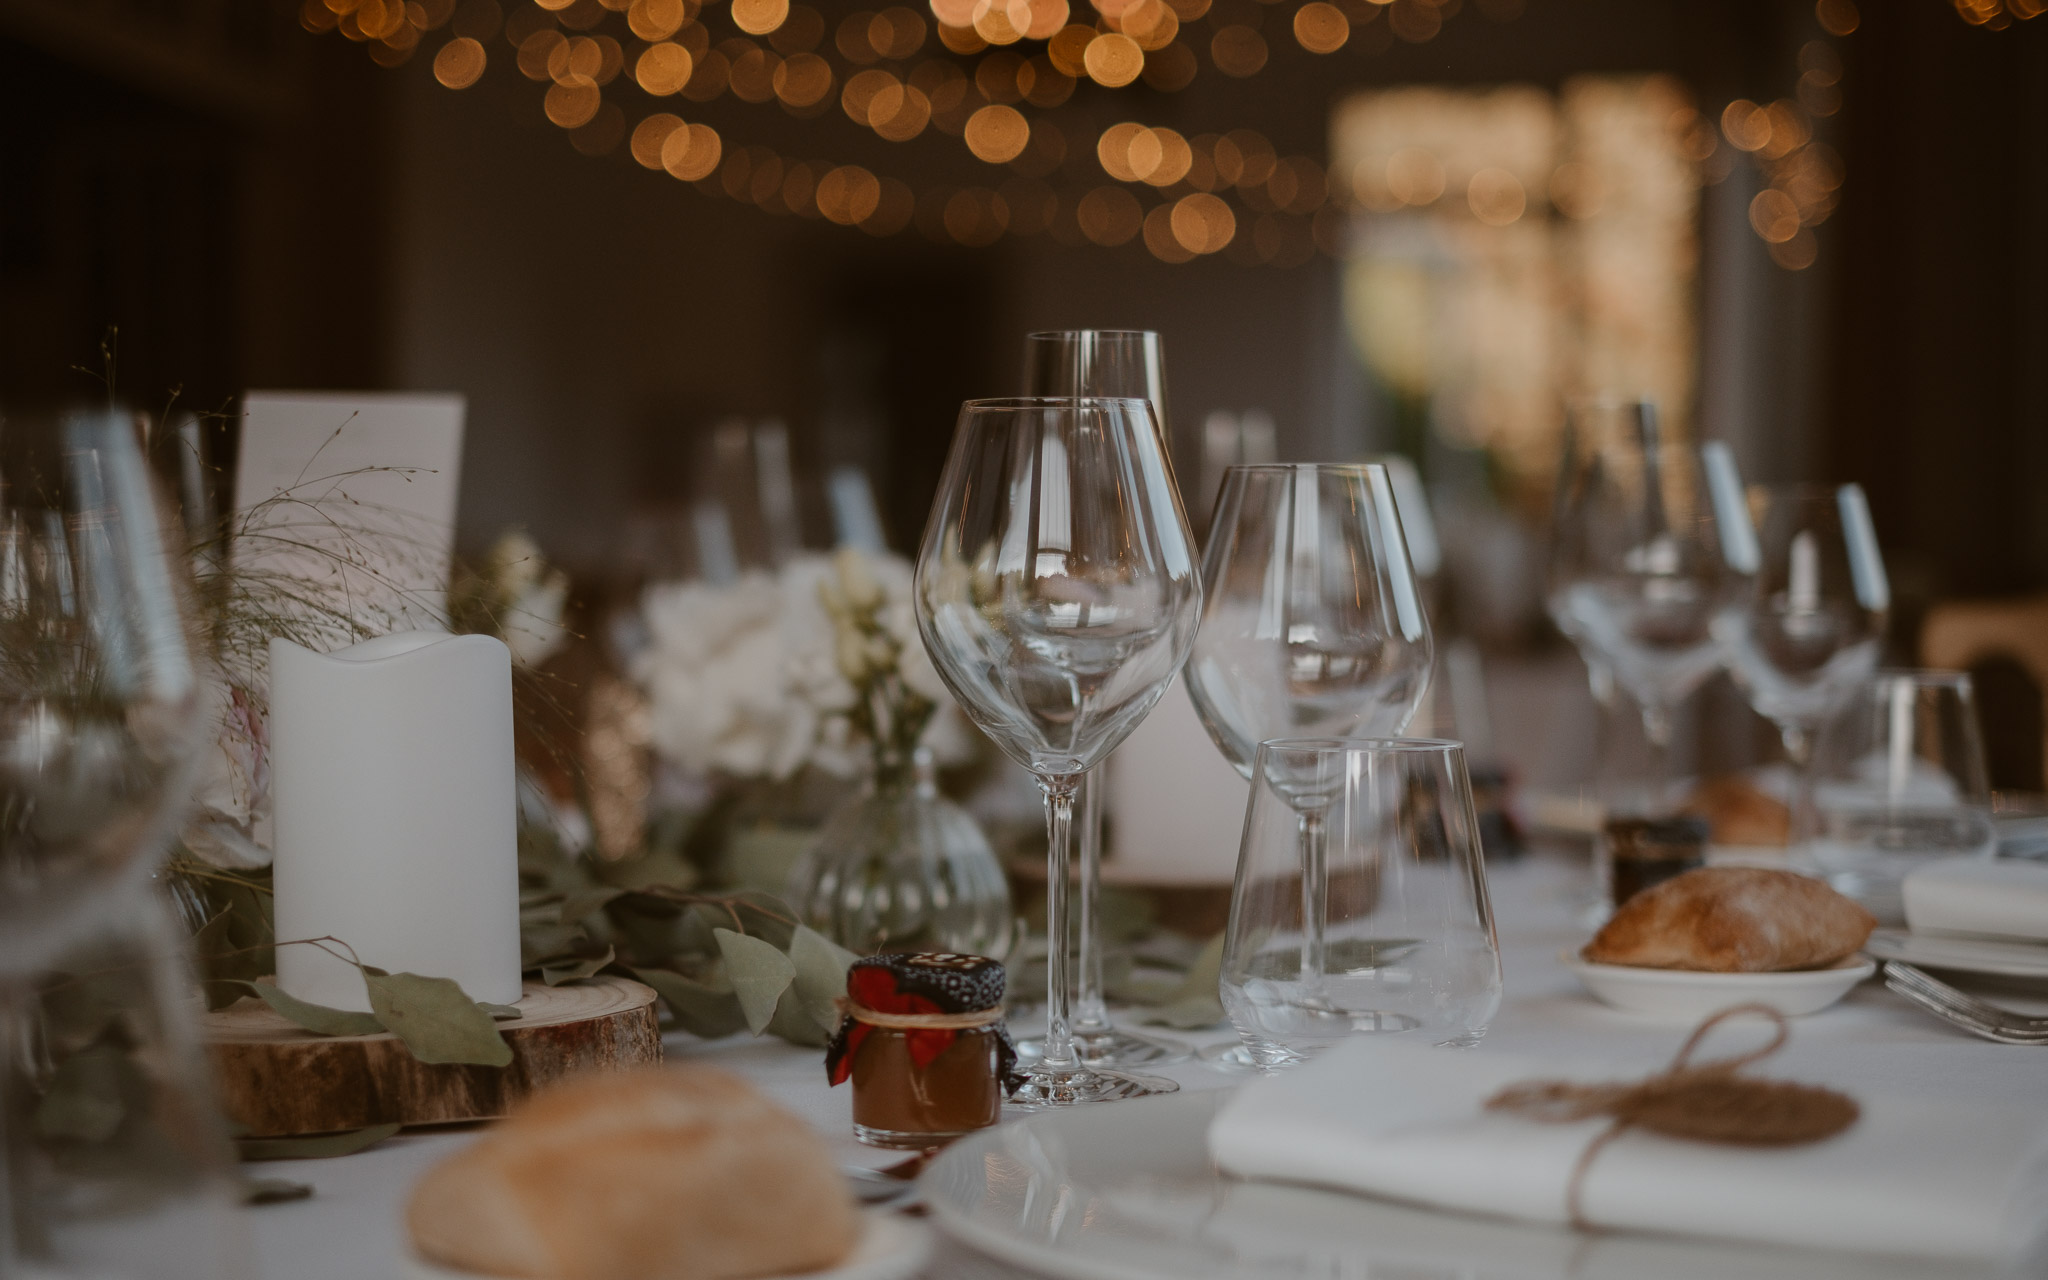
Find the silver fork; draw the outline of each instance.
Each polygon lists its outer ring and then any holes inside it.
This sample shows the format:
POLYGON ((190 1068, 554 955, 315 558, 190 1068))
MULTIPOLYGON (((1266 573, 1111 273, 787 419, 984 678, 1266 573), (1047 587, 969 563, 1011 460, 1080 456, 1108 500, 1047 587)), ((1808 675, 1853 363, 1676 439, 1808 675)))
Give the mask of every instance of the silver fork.
POLYGON ((1886 984, 1888 988, 1917 1006, 1948 1022, 1985 1039, 2012 1044, 2048 1044, 2048 1020, 2030 1018, 1996 1009, 1926 975, 1912 966, 1887 963, 1886 984), (1969 1004, 1959 1004, 1931 990, 1925 984, 1952 993, 1969 1004), (1976 1005, 1989 1013, 1980 1013, 1967 1005, 1976 1005))
POLYGON ((1984 1021, 2016 1030, 2048 1032, 2048 1018, 2024 1015, 1983 1000, 1937 978, 1916 966, 1898 962, 1889 962, 1886 967, 1888 978, 1895 975, 1903 982, 1956 1009, 1973 1015, 1984 1021))

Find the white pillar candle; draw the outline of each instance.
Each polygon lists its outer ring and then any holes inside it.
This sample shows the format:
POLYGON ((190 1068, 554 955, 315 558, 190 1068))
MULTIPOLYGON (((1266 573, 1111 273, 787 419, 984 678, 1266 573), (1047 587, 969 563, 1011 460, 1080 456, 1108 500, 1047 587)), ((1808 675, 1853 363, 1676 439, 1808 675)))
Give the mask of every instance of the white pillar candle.
MULTIPOLYGON (((270 641, 271 769, 275 831, 275 924, 279 941, 333 936, 348 944, 366 966, 454 979, 472 999, 512 1004, 521 994, 510 650, 494 637, 407 632, 380 637, 325 656, 280 638, 270 641)), ((367 989, 354 966, 311 945, 286 945, 277 950, 278 983, 290 995, 324 1005, 367 1012, 367 989)))

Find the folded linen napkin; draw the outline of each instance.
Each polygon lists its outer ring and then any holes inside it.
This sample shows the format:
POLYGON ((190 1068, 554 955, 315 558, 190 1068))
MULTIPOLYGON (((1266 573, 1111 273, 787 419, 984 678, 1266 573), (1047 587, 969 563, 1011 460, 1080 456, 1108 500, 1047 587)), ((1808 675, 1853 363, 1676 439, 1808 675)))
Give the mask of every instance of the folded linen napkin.
POLYGON ((1915 933, 1947 933, 2048 941, 2048 865, 2030 861, 1979 857, 1959 857, 1930 863, 1908 873, 1901 884, 1908 927, 1915 933))
MULTIPOLYGON (((1997 1262, 2033 1255, 2048 1217, 2048 1116, 1950 1100, 1861 1097, 1862 1117, 1847 1133, 1809 1146, 1761 1149, 1682 1141, 1631 1130, 1603 1148, 1585 1176, 1580 1199, 1587 1220, 1604 1227, 1727 1237, 1776 1244, 1997 1262)), ((1242 1177, 1319 1185, 1458 1210, 1552 1223, 1567 1222, 1567 1188, 1581 1154, 1609 1125, 1605 1119, 1553 1124, 1482 1108, 1506 1084, 1535 1079, 1600 1079, 1600 1069, 1482 1051, 1468 1054, 1361 1039, 1342 1043, 1295 1071, 1249 1083, 1219 1114, 1209 1132, 1210 1153, 1226 1172, 1242 1177)))

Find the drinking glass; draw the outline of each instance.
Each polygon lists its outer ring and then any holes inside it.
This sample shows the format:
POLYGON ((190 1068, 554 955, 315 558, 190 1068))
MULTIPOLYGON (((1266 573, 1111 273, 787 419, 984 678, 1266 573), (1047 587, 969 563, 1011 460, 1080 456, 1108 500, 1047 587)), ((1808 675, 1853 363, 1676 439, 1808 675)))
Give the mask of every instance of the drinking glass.
MULTIPOLYGON (((1092 775, 1083 779, 1078 800, 1078 851, 1076 984, 1071 1030, 1077 1054, 1087 1065, 1117 1068, 1156 1065, 1188 1057, 1189 1049, 1173 1041, 1129 1033, 1114 1026, 1108 1014, 1103 981, 1103 957, 1099 921, 1104 779, 1092 775)), ((1127 330, 1068 330, 1031 333, 1026 339, 1025 394, 1042 397, 1122 397, 1148 400, 1169 457, 1170 449, 1161 339, 1156 332, 1127 330)), ((1041 1047, 1026 1040, 1019 1048, 1028 1054, 1041 1047)))
POLYGON ((233 1217, 234 1169, 204 1079, 179 938, 149 877, 182 811, 203 726, 201 685, 189 636, 180 533, 157 504, 131 415, 108 411, 8 420, 0 430, 0 1141, 0 1275, 207 1278, 242 1275, 248 1261, 233 1217))
POLYGON ((1888 581, 1864 493, 1854 484, 1831 488, 1807 486, 1757 486, 1750 491, 1750 507, 1758 518, 1753 533, 1744 514, 1728 522, 1731 569, 1749 579, 1713 621, 1731 672, 1755 710, 1775 723, 1801 784, 1790 839, 1796 845, 1809 835, 1812 738, 1832 710, 1875 671, 1889 607, 1888 581))
POLYGON ((1011 1101, 1024 1107, 1060 1106, 1171 1090, 1173 1084, 1086 1066, 1075 1053, 1071 1035, 1067 938, 1072 819, 1080 779, 1135 729, 1166 689, 1189 653, 1201 608, 1202 588, 1193 563, 1188 528, 1152 408, 1142 399, 1030 398, 964 404, 920 552, 913 589, 920 631, 937 671, 968 715, 1010 756, 1036 775, 1045 796, 1048 826, 1048 1022, 1043 1053, 1011 1101))
POLYGON ((1472 796, 1461 743, 1429 739, 1271 739, 1258 747, 1221 968, 1220 996, 1251 1057, 1263 1070, 1286 1068, 1355 1033, 1414 1032, 1442 1046, 1476 1045, 1500 1005, 1502 979, 1472 796), (1312 817, 1320 828, 1318 860, 1303 858, 1301 833, 1312 817))
POLYGON ((1648 809, 1655 814, 1666 806, 1673 711, 1724 661, 1711 622, 1738 579, 1722 546, 1724 513, 1738 509, 1741 497, 1730 456, 1723 449, 1702 449, 1660 438, 1654 405, 1599 401, 1575 409, 1561 480, 1549 584, 1549 610, 1586 658, 1596 695, 1607 678, 1637 702, 1651 753, 1648 809))
MULTIPOLYGON (((1217 500, 1204 557, 1204 619, 1185 675, 1198 715, 1229 763, 1250 779, 1259 741, 1307 734, 1339 737, 1399 734, 1405 729, 1427 695, 1434 651, 1421 589, 1412 566, 1390 474, 1383 465, 1280 464, 1229 468, 1217 500)), ((1303 864, 1319 859, 1318 817, 1305 812, 1301 830, 1303 864)), ((1239 1046, 1210 1059, 1226 1071, 1255 1065, 1239 1046)))
POLYGON ((1996 839, 1984 752, 1970 675, 1961 671, 1883 670, 1861 687, 1819 733, 1814 751, 1811 826, 1815 834, 1807 847, 1838 888, 1865 901, 1879 916, 1900 919, 1899 882, 1916 866, 1936 858, 1995 853, 1996 839))

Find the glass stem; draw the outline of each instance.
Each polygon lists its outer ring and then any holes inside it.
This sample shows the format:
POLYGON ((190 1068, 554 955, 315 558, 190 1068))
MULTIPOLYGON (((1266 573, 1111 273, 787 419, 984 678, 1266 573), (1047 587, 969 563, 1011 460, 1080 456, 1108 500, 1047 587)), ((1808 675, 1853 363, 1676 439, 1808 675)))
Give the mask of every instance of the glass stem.
POLYGON ((1100 932, 1099 908, 1103 794, 1103 783, 1093 775, 1083 775, 1079 789, 1080 802, 1078 911, 1077 988, 1072 1025, 1074 1035, 1084 1038, 1106 1034, 1111 1030, 1103 990, 1103 959, 1100 932))
POLYGON ((1327 943, 1325 934, 1328 898, 1327 847, 1324 816, 1320 810, 1309 810, 1298 813, 1298 845, 1303 874, 1303 938, 1301 946, 1301 994, 1305 1002, 1321 1000, 1327 971, 1327 943))
POLYGON ((1804 725, 1789 722, 1780 726, 1782 740, 1788 759, 1795 771, 1795 792, 1789 816, 1787 839, 1788 846, 1795 849, 1813 839, 1818 825, 1816 801, 1812 735, 1804 725))
POLYGON ((1670 784, 1670 746, 1672 734, 1672 716, 1668 707, 1645 703, 1641 709, 1642 722, 1649 750, 1648 804, 1650 816, 1661 817, 1667 813, 1670 784))
POLYGON ((1046 798, 1048 829, 1048 875, 1047 904, 1048 976, 1047 1027, 1039 1070, 1051 1073, 1069 1073, 1080 1069, 1072 1042, 1068 940, 1072 829, 1075 796, 1084 774, 1042 776, 1039 783, 1046 798))

